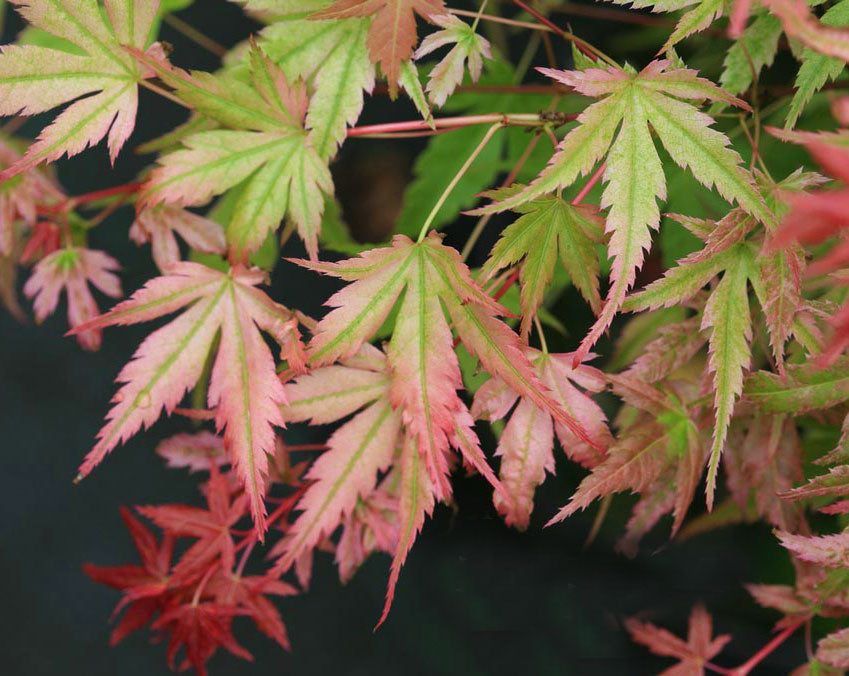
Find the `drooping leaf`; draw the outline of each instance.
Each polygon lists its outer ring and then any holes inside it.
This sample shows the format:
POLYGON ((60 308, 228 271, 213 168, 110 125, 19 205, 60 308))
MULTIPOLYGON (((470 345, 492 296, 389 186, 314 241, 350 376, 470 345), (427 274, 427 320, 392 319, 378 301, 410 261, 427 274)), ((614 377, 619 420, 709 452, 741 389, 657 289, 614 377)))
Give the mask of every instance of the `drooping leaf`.
POLYGON ((181 316, 149 335, 116 379, 122 383, 96 443, 80 467, 80 476, 85 476, 114 448, 144 427, 152 425, 160 416, 163 408, 169 415, 200 376, 215 336, 220 333, 220 343, 211 374, 207 403, 216 409, 216 426, 225 430, 224 438, 233 462, 250 498, 253 517, 259 535, 265 531, 263 498, 268 467, 266 454, 274 452, 274 426, 285 423, 278 407, 286 402, 285 391, 277 375, 273 356, 258 330, 262 329, 274 337, 292 363, 299 362, 297 323, 290 312, 253 287, 264 281, 261 271, 236 268, 225 274, 195 263, 180 262, 171 267, 168 274, 151 280, 128 300, 78 328, 76 332, 148 321, 190 306, 181 316))
MULTIPOLYGON (((551 415, 526 398, 520 397, 499 378, 492 378, 481 386, 475 396, 471 415, 493 421, 503 418, 518 398, 518 403, 502 433, 495 454, 501 457, 500 478, 506 490, 506 496, 497 491, 494 495, 495 506, 504 517, 507 524, 523 530, 529 525, 535 489, 544 481, 546 471, 554 474, 554 457, 553 453, 555 430, 561 446, 569 458, 588 467, 596 466, 603 458, 603 454, 575 437, 573 433, 561 424, 553 422, 551 415)), ((586 428, 602 448, 609 446, 612 440, 605 422, 606 418, 600 407, 587 394, 576 388, 574 382, 590 392, 598 392, 604 388, 605 382, 601 373, 586 364, 572 369, 572 354, 552 354, 530 351, 528 355, 535 367, 540 379, 551 391, 558 403, 586 428)))
POLYGON ((849 399, 849 378, 846 358, 840 358, 828 368, 822 368, 814 363, 807 363, 802 365, 788 366, 786 378, 764 371, 753 373, 747 380, 744 395, 763 411, 769 413, 785 413, 800 414, 837 405, 849 399))
MULTIPOLYGON (((5 180, 38 163, 54 161, 65 154, 72 156, 97 143, 107 134, 110 158, 113 162, 134 128, 138 101, 137 84, 145 75, 144 71, 120 45, 130 45, 144 51, 159 4, 159 0, 104 0, 103 7, 95 0, 11 0, 31 25, 71 42, 78 54, 34 45, 7 45, 0 55, 0 115, 41 113, 72 101, 40 135, 21 160, 0 174, 0 180, 5 180)), ((162 51, 157 42, 149 48, 150 54, 162 51)))

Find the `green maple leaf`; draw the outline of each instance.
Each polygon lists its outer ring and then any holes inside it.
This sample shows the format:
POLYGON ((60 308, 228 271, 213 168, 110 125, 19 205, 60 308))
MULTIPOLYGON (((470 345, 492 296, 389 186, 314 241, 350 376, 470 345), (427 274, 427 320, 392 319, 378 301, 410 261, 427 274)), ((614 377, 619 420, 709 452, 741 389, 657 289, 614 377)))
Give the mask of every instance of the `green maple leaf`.
POLYGON ((588 96, 605 96, 582 112, 578 119, 579 124, 566 135, 548 167, 526 189, 473 213, 493 213, 516 207, 545 193, 571 185, 581 174, 585 175, 607 154, 607 166, 603 177, 607 185, 602 195, 601 208, 609 208, 605 230, 610 233, 609 253, 612 258, 611 283, 606 302, 598 319, 576 352, 576 360, 583 358, 610 324, 643 262, 644 252, 651 245, 651 230, 658 227, 660 219, 657 198, 666 199, 666 185, 662 164, 651 136, 649 124, 676 163, 689 169, 697 180, 708 186, 714 186, 725 199, 738 202, 743 211, 772 226, 774 218, 755 184, 753 177, 740 166, 740 158, 724 135, 710 128, 713 120, 682 99, 721 101, 747 108, 745 103, 728 94, 689 69, 669 70, 670 60, 651 62, 641 73, 612 69, 590 69, 583 71, 561 71, 541 69, 546 74, 588 96))
POLYGON ((231 259, 240 260, 258 249, 286 215, 294 221, 311 257, 317 257, 318 237, 325 194, 332 193, 332 180, 328 168, 313 146, 314 132, 305 130, 303 122, 308 102, 303 82, 289 84, 284 73, 254 44, 249 53, 251 84, 226 75, 216 76, 200 72, 190 74, 175 68, 163 61, 137 54, 138 58, 155 70, 161 79, 173 87, 178 95, 201 113, 228 128, 190 134, 181 139, 183 148, 160 157, 159 166, 151 175, 141 199, 145 203, 172 202, 187 206, 204 204, 214 195, 221 194, 242 183, 227 231, 231 259))
POLYGON ((690 35, 708 28, 715 20, 724 15, 731 4, 730 0, 608 0, 618 5, 629 5, 635 9, 651 8, 651 12, 673 12, 688 8, 679 19, 673 31, 659 52, 665 51, 690 35))
MULTIPOLYGON (((845 66, 845 61, 814 50, 809 47, 804 47, 801 58, 802 62, 795 83, 796 90, 789 108, 785 125, 788 129, 793 127, 807 104, 811 99, 828 81, 836 79, 843 71, 845 66)), ((821 18, 821 22, 826 26, 844 27, 849 26, 849 0, 841 0, 826 11, 821 18)))
POLYGON ((371 92, 374 85, 375 69, 369 58, 366 41, 371 19, 365 18, 345 18, 321 20, 308 20, 309 14, 327 6, 330 2, 311 0, 239 0, 249 9, 274 13, 273 22, 258 35, 258 42, 264 51, 283 71, 290 80, 303 79, 310 85, 312 92, 305 122, 312 134, 313 146, 320 157, 326 161, 336 154, 337 149, 344 139, 347 125, 353 124, 359 116, 363 106, 364 92, 371 92))
MULTIPOLYGON (((533 320, 542 302, 546 289, 553 279, 555 264, 558 257, 575 285, 597 314, 602 305, 598 287, 599 262, 595 244, 604 241, 603 222, 596 207, 591 205, 571 205, 560 196, 543 196, 517 207, 520 217, 503 231, 482 270, 482 278, 486 280, 491 278, 500 270, 521 262, 521 302, 522 314, 521 335, 527 336, 533 320)), ((515 186, 486 194, 495 199, 520 191, 523 186, 515 186)))

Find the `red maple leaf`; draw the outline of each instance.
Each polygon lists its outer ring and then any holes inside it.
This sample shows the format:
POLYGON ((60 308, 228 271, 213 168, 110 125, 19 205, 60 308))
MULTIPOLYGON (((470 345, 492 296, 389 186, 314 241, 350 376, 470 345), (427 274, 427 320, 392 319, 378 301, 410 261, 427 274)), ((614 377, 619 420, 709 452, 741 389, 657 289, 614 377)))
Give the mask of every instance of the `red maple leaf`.
POLYGON ((664 671, 662 676, 701 676, 704 672, 704 664, 718 654, 731 639, 731 635, 721 635, 713 638, 712 623, 711 616, 702 605, 696 605, 690 614, 688 636, 686 641, 666 630, 647 622, 643 622, 632 617, 625 621, 625 627, 635 641, 644 645, 655 654, 677 658, 680 663, 664 671))
POLYGON ((113 616, 118 614, 122 608, 127 607, 125 614, 110 636, 110 644, 115 645, 127 635, 147 624, 166 603, 169 589, 169 576, 174 540, 173 535, 166 533, 160 542, 142 522, 135 518, 130 510, 122 507, 121 515, 142 561, 142 565, 126 565, 105 567, 84 563, 83 570, 93 580, 124 592, 124 596, 115 609, 113 616))

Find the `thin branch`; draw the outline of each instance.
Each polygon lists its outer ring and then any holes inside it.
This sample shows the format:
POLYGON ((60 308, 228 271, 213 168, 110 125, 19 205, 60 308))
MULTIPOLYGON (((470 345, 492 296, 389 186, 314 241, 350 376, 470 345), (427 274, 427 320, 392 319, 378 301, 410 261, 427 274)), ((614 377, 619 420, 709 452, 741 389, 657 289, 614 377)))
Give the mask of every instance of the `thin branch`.
POLYGON ((428 215, 420 231, 417 241, 421 242, 424 238, 439 210, 474 161, 486 146, 496 132, 504 126, 501 122, 496 122, 489 129, 471 154, 452 179, 428 215))
POLYGON ((539 113, 517 114, 492 113, 490 114, 450 117, 434 119, 432 125, 424 120, 417 120, 351 127, 347 131, 347 137, 354 137, 370 136, 376 134, 384 135, 399 132, 424 131, 431 131, 435 128, 440 129, 456 128, 476 125, 495 124, 502 126, 515 126, 536 127, 550 124, 561 125, 573 120, 578 116, 564 113, 540 115, 539 113))
POLYGON ((219 58, 223 58, 228 52, 227 48, 202 33, 192 26, 173 14, 169 13, 165 13, 162 21, 201 47, 219 58))

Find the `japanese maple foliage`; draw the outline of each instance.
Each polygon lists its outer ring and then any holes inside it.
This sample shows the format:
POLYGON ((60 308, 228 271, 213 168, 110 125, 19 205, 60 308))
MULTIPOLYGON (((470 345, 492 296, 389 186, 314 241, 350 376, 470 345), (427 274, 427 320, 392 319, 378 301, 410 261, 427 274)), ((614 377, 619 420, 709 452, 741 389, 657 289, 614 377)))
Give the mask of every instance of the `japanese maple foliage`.
MULTIPOLYGON (((774 636, 737 668, 716 664, 730 636, 715 636, 709 611, 696 604, 686 640, 639 618, 624 619, 626 632, 654 653, 679 661, 666 674, 748 674, 803 625, 811 647, 797 673, 843 673, 849 666, 849 307, 846 302, 849 261, 849 136, 845 98, 830 99, 849 57, 849 1, 611 0, 676 16, 653 55, 608 52, 564 27, 547 2, 473 2, 471 12, 434 0, 233 0, 258 23, 254 35, 233 34, 224 48, 172 17, 171 25, 221 59, 213 71, 188 70, 185 55, 159 39, 159 27, 176 5, 152 0, 11 0, 29 28, 0 52, 0 115, 16 116, 0 129, 0 301, 19 318, 25 297, 38 324, 65 304, 70 333, 89 351, 100 348, 104 328, 157 322, 117 375, 118 389, 77 479, 85 478, 119 445, 176 412, 185 430, 151 444, 168 467, 198 477, 204 501, 121 508, 141 562, 113 567, 86 564, 89 577, 122 592, 112 644, 147 625, 165 643, 169 667, 201 673, 218 649, 251 660, 236 637, 243 618, 284 649, 290 648, 279 599, 308 590, 315 557, 333 556, 343 583, 374 553, 391 557, 381 623, 387 622, 400 573, 430 515, 455 499, 454 475, 463 470, 491 486, 493 514, 520 531, 598 507, 595 535, 617 493, 635 493, 627 519, 620 519, 618 550, 632 557, 656 528, 676 539, 731 524, 761 522, 773 529, 775 550, 792 562, 796 579, 751 581, 753 601, 780 614, 774 636), (395 226, 380 242, 361 242, 343 218, 357 211, 333 184, 340 147, 350 138, 426 137, 395 226), (99 175, 88 193, 68 194, 50 164, 106 141, 110 163, 126 150, 139 115, 139 86, 187 112, 184 122, 135 149, 156 156, 134 181, 120 185, 99 175), (122 299, 121 266, 136 268, 102 244, 99 228, 108 222, 160 271, 102 314, 100 295, 122 299), (363 110, 388 93, 387 109, 416 111, 417 119, 356 125, 363 110), (336 285, 319 317, 303 298, 305 274, 336 285), (537 490, 546 480, 563 494, 559 511, 541 514, 537 490), (25 118, 61 108, 33 140, 18 132, 25 118), (555 471, 559 463, 573 463, 581 474, 571 496, 555 471), (793 56, 800 62, 792 89, 772 85, 793 56), (267 289, 272 275, 288 288, 286 307, 267 289), (307 424, 324 437, 315 443, 292 443, 307 424), (826 452, 811 439, 830 439, 826 452)), ((635 26, 636 45, 658 37, 639 26, 653 18, 608 11, 635 26)))

